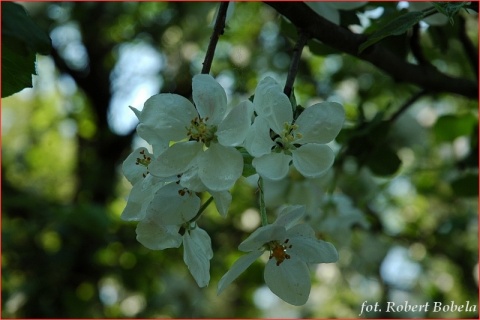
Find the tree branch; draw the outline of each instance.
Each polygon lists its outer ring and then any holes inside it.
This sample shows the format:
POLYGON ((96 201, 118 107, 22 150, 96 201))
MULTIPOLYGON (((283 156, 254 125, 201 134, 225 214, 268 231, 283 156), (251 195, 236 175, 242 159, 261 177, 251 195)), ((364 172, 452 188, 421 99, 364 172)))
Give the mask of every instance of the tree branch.
POLYGON ((214 54, 218 40, 219 40, 219 36, 223 34, 225 26, 226 16, 227 11, 229 2, 222 2, 219 7, 219 8, 213 31, 206 54, 201 73, 204 74, 208 74, 210 71, 211 65, 213 61, 214 54))
POLYGON ((356 34, 325 19, 318 15, 305 4, 301 2, 265 2, 282 15, 288 19, 298 28, 302 29, 306 32, 313 38, 337 50, 354 56, 360 59, 371 63, 391 76, 397 81, 411 83, 431 92, 446 92, 453 93, 476 99, 478 98, 478 86, 476 82, 471 80, 460 78, 455 78, 444 74, 431 67, 415 65, 407 62, 403 60, 392 52, 378 44, 369 47, 360 54, 358 52, 359 45, 367 39, 367 35, 356 34))
POLYGON ((288 97, 290 97, 295 79, 298 69, 298 65, 300 61, 301 55, 304 47, 307 42, 308 38, 306 34, 302 30, 298 30, 298 35, 299 37, 296 44, 293 50, 293 54, 291 63, 286 82, 284 92, 288 97))

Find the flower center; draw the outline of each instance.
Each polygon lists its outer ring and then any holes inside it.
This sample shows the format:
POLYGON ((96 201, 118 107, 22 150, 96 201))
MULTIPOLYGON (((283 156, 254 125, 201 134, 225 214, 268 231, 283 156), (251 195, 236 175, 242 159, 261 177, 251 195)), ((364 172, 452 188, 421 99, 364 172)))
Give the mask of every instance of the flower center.
POLYGON ((294 131, 298 129, 298 125, 295 124, 291 124, 286 122, 283 129, 282 133, 275 139, 276 145, 277 143, 277 148, 287 151, 297 149, 294 145, 295 140, 299 139, 303 136, 299 133, 294 133, 294 131))
MULTIPOLYGON (((143 151, 140 151, 141 157, 137 158, 136 161, 135 165, 141 165, 147 168, 148 170, 148 165, 149 165, 151 161, 151 157, 145 155, 145 150, 141 150, 143 151)), ((145 178, 147 173, 149 173, 147 169, 146 175, 144 172, 143 177, 145 178)))
POLYGON ((191 122, 190 126, 187 129, 187 134, 191 142, 193 140, 205 143, 207 146, 216 138, 215 133, 218 127, 205 124, 209 117, 204 118, 195 117, 191 122))
POLYGON ((290 255, 288 254, 287 253, 287 249, 293 248, 292 247, 292 245, 287 245, 289 239, 286 239, 283 244, 278 243, 278 241, 273 241, 269 243, 270 256, 269 259, 275 258, 277 262, 276 263, 277 267, 278 266, 286 259, 290 259, 290 255))

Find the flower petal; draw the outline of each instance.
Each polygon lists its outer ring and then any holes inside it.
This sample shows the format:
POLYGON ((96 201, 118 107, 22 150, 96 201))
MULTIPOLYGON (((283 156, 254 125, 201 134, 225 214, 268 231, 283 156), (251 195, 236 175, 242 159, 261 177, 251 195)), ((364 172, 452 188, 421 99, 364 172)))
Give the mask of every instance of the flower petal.
POLYGON ((266 77, 258 83, 255 93, 253 102, 255 110, 259 116, 264 117, 268 122, 271 129, 279 134, 283 131, 285 123, 292 124, 293 116, 292 106, 288 97, 283 92, 283 90, 277 82, 272 77, 266 77))
POLYGON ((232 196, 229 191, 221 191, 217 192, 213 191, 210 191, 210 192, 214 199, 215 205, 218 211, 222 217, 226 217, 230 205, 232 201, 232 196))
POLYGON ((180 95, 172 94, 158 94, 149 98, 145 103, 140 116, 140 122, 147 126, 156 130, 159 136, 161 136, 167 141, 179 141, 187 136, 187 128, 190 124, 190 121, 198 115, 195 108, 190 101, 180 95))
POLYGON ((191 220, 197 213, 200 207, 201 200, 195 193, 185 189, 181 186, 175 183, 170 183, 160 189, 156 192, 152 201, 147 209, 147 217, 160 225, 180 225, 191 220))
POLYGON ((146 165, 153 159, 153 155, 144 147, 141 147, 134 150, 124 161, 122 165, 122 172, 129 182, 133 185, 142 180, 148 171, 146 165), (143 165, 136 160, 138 159, 145 160, 145 165, 143 165))
POLYGON ((188 170, 183 173, 180 179, 180 184, 184 187, 196 192, 202 192, 207 190, 206 186, 204 185, 199 176, 198 171, 198 164, 197 166, 198 157, 193 160, 192 165, 188 170))
POLYGON ((315 231, 310 225, 310 224, 305 223, 301 223, 295 225, 287 230, 288 236, 289 237, 295 237, 297 236, 314 238, 316 239, 315 231))
POLYGON ((334 163, 334 154, 332 150, 327 145, 310 143, 302 146, 295 150, 292 150, 293 159, 293 163, 295 167, 303 176, 313 178, 318 177, 325 173, 334 163))
POLYGON ((155 192, 163 186, 164 182, 159 179, 148 174, 144 179, 136 183, 132 188, 130 192, 126 206, 121 215, 121 219, 127 221, 139 221, 144 219, 146 215, 146 211, 148 207, 154 196, 155 192))
POLYGON ((196 141, 188 141, 184 142, 180 142, 173 145, 164 152, 159 155, 149 166, 149 170, 151 174, 160 177, 167 177, 183 173, 191 166, 192 162, 203 150, 203 144, 196 141))
POLYGON ((307 301, 310 293, 311 285, 309 271, 306 263, 293 256, 289 259, 285 260, 277 266, 275 259, 271 259, 267 262, 264 273, 264 278, 267 285, 273 293, 288 303, 298 306, 305 304, 307 301))
POLYGON ((260 175, 272 180, 279 180, 283 178, 288 174, 290 162, 292 157, 283 153, 270 153, 254 159, 252 162, 252 164, 260 175))
POLYGON ((197 283, 199 287, 203 287, 207 286, 210 280, 210 259, 214 256, 211 247, 211 241, 209 235, 203 230, 198 227, 190 231, 186 231, 183 237, 184 251, 184 261, 197 283))
POLYGON ((285 228, 281 226, 277 226, 273 224, 268 224, 270 225, 260 227, 255 230, 252 234, 239 245, 238 249, 245 252, 253 251, 258 250, 263 250, 264 245, 271 241, 276 240, 282 242, 286 239, 287 232, 285 228))
POLYGON ((137 239, 141 244, 148 248, 152 250, 162 250, 168 248, 178 248, 182 243, 182 236, 178 233, 179 229, 179 226, 161 226, 152 221, 148 219, 146 219, 139 222, 136 229, 137 239))
POLYGON ((288 206, 282 209, 282 210, 279 214, 274 224, 278 226, 282 226, 288 229, 292 226, 300 219, 305 215, 305 207, 301 205, 297 205, 293 206, 288 206))
POLYGON ((230 189, 235 183, 241 175, 243 170, 243 157, 239 151, 232 147, 226 147, 216 143, 212 143, 208 149, 199 156, 198 161, 199 171, 198 173, 200 178, 207 188, 214 191, 224 191, 230 189))
POLYGON ((245 147, 250 154, 255 157, 259 157, 265 154, 270 153, 272 148, 276 143, 271 139, 270 134, 270 129, 267 120, 261 117, 256 117, 253 124, 248 131, 245 141, 245 147))
POLYGON ((152 145, 154 154, 156 157, 167 149, 169 145, 169 141, 168 141, 162 136, 160 131, 155 128, 149 126, 142 123, 140 123, 136 129, 138 135, 147 142, 152 145))
POLYGON ((247 135, 249 129, 251 125, 253 112, 253 104, 247 100, 242 102, 231 110, 225 118, 219 125, 216 133, 219 143, 225 146, 236 146, 241 145, 244 141, 247 135))
POLYGON ((229 270, 223 275, 218 284, 217 291, 217 295, 221 294, 224 290, 227 287, 242 273, 256 260, 263 254, 263 251, 253 251, 241 257, 237 260, 235 262, 229 270))
POLYGON ((301 260, 307 263, 332 263, 338 261, 338 253, 335 247, 331 243, 320 240, 315 238, 300 236, 296 236, 289 238, 289 244, 291 247, 288 251, 291 256, 297 256, 301 260))
POLYGON ((300 133, 303 136, 294 142, 303 144, 308 143, 318 143, 323 144, 332 141, 338 134, 342 128, 345 117, 345 113, 342 105, 335 102, 323 102, 306 108, 298 118, 295 123, 298 127, 294 134, 300 133))
POLYGON ((227 106, 227 100, 225 92, 223 88, 212 76, 205 74, 201 74, 193 76, 192 87, 192 97, 200 117, 204 119, 208 117, 207 123, 213 125, 218 125, 225 115, 227 106))

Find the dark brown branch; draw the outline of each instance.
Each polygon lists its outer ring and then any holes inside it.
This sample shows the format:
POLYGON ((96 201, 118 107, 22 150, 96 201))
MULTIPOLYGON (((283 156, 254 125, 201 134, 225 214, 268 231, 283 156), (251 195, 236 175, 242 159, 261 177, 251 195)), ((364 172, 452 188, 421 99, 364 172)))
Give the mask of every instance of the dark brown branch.
POLYGON ((412 34, 410 38, 410 49, 418 64, 424 66, 431 66, 429 62, 425 57, 422 50, 420 43, 420 26, 418 23, 413 26, 412 30, 412 34))
POLYGON ((358 52, 359 45, 363 43, 366 39, 366 35, 356 34, 325 19, 317 14, 302 2, 265 2, 282 15, 288 19, 298 28, 302 29, 312 37, 337 50, 354 56, 371 63, 391 76, 397 81, 411 83, 431 92, 446 92, 453 93, 477 99, 478 95, 478 86, 476 82, 471 80, 460 78, 454 78, 444 74, 431 67, 415 65, 407 62, 403 60, 392 52, 378 44, 372 46, 368 48, 360 54, 358 52))
POLYGON ((308 39, 307 35, 301 30, 299 30, 298 35, 299 37, 295 46, 293 50, 293 54, 292 59, 287 78, 284 90, 284 93, 289 97, 290 97, 295 79, 298 69, 298 67, 303 49, 308 39))
POLYGON ((218 40, 219 40, 219 36, 223 34, 225 26, 226 16, 227 11, 229 2, 221 2, 215 23, 214 28, 206 54, 201 73, 204 74, 209 74, 213 60, 214 54, 218 40))

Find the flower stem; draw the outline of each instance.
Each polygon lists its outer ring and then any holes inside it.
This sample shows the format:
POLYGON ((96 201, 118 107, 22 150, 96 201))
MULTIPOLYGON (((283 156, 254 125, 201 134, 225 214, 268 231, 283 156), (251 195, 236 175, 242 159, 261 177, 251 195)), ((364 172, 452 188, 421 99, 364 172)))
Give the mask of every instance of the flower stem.
POLYGON ((260 176, 258 181, 259 191, 259 201, 260 211, 262 226, 264 226, 268 225, 267 213, 266 212, 266 207, 264 199, 264 193, 263 178, 261 177, 260 176))
POLYGON ((190 223, 195 222, 200 217, 203 212, 213 200, 213 196, 210 196, 210 197, 199 209, 197 213, 194 218, 193 218, 188 222, 190 223))
POLYGON ((301 55, 303 50, 303 48, 306 44, 308 39, 307 34, 300 30, 298 31, 299 37, 295 46, 293 50, 293 55, 286 82, 284 89, 284 93, 290 98, 295 78, 297 73, 301 55))
POLYGON ((214 54, 218 40, 219 40, 219 36, 223 34, 225 26, 226 16, 228 6, 230 2, 221 2, 215 23, 212 35, 210 38, 209 47, 208 45, 207 51, 203 65, 201 73, 204 74, 209 74, 213 60, 214 54))

